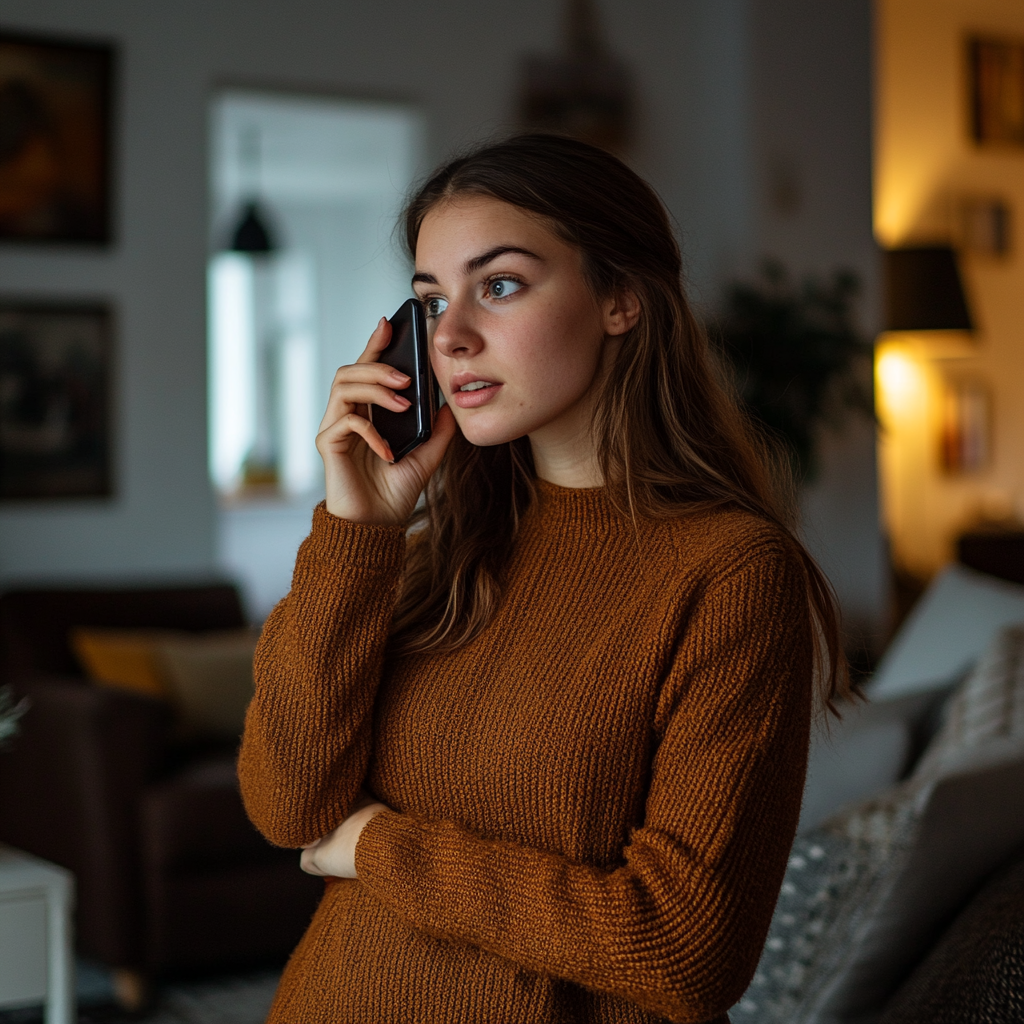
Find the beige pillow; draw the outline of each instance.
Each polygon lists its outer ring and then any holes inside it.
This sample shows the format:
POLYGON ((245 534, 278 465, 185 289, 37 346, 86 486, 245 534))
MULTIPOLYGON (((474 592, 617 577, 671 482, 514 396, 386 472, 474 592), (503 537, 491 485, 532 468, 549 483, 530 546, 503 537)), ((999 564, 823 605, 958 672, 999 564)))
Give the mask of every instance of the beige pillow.
POLYGON ((253 656, 259 633, 250 629, 160 638, 155 647, 156 655, 173 702, 177 706, 183 732, 187 734, 215 735, 236 737, 241 735, 246 708, 253 695, 253 656))

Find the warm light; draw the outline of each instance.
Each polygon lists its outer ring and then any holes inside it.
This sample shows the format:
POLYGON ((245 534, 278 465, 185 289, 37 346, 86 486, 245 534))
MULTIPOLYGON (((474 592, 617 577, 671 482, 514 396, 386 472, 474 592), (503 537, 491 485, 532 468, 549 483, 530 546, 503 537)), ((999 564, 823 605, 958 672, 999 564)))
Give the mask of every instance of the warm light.
POLYGON ((923 369, 911 354, 895 342, 878 347, 875 366, 877 402, 884 421, 905 420, 921 411, 926 393, 926 382, 923 369))

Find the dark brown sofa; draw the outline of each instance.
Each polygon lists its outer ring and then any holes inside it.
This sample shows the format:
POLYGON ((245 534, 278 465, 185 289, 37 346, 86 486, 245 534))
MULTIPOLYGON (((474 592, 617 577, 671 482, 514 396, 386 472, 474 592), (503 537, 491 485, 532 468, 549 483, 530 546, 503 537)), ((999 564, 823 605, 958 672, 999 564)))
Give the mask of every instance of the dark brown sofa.
POLYGON ((322 892, 322 881, 300 873, 297 853, 270 847, 248 822, 241 803, 235 772, 236 744, 174 743, 170 709, 161 701, 91 684, 83 677, 68 644, 72 626, 157 627, 198 631, 239 627, 245 623, 237 592, 230 585, 201 587, 118 590, 18 590, 0 595, 0 683, 9 683, 32 702, 14 746, 0 754, 0 840, 72 869, 77 879, 76 942, 81 953, 113 967, 153 976, 173 971, 247 965, 283 959, 299 939, 322 892))

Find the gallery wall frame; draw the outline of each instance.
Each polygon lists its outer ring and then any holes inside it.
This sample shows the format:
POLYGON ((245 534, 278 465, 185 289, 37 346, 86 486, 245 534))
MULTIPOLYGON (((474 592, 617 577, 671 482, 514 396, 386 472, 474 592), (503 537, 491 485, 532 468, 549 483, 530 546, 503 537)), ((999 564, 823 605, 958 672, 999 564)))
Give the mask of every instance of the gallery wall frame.
POLYGON ((116 56, 114 44, 12 32, 0 28, 0 242, 105 245, 112 241, 112 117, 116 56))
POLYGON ((971 36, 967 42, 969 89, 970 130, 973 140, 980 145, 1006 145, 1024 147, 1024 39, 989 36, 971 36))
POLYGON ((111 303, 104 301, 46 301, 0 297, 0 502, 35 500, 112 497, 113 491, 113 459, 112 410, 115 315, 111 303))

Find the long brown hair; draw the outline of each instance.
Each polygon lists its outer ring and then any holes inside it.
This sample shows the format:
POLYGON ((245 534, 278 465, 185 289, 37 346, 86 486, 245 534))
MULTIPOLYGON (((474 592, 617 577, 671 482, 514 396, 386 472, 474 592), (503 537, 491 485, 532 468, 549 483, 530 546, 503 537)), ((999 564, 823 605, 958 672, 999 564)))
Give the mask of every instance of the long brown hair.
MULTIPOLYGON (((466 195, 497 199, 542 217, 555 233, 579 250, 589 287, 601 298, 627 288, 639 299, 640 315, 601 382, 593 431, 608 498, 621 515, 662 519, 720 506, 745 509, 782 527, 793 538, 805 567, 823 702, 829 706, 849 689, 834 595, 828 580, 795 535, 794 492, 786 461, 743 413, 712 357, 706 336, 683 294, 681 257, 666 210, 654 190, 622 162, 598 148, 559 136, 528 134, 481 148, 444 165, 421 186, 405 209, 405 242, 413 259, 422 222, 434 206, 466 195)), ((480 632, 493 617, 502 591, 502 571, 521 517, 534 496, 534 471, 528 437, 489 447, 475 447, 457 432, 411 523, 409 553, 392 631, 399 651, 455 650, 480 632)))

